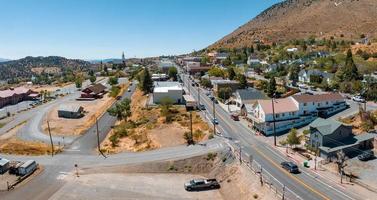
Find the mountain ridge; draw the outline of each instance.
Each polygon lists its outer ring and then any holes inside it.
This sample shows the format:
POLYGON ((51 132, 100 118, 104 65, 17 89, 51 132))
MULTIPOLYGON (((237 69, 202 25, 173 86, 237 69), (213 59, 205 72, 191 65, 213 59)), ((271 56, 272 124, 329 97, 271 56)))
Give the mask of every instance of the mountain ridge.
POLYGON ((68 59, 63 57, 57 56, 49 56, 45 57, 41 56, 36 57, 29 56, 16 60, 6 61, 0 63, 0 80, 4 80, 12 78, 29 78, 36 73, 36 70, 32 70, 35 69, 55 68, 59 71, 68 69, 77 70, 81 70, 88 69, 91 65, 91 63, 83 60, 77 59, 68 59))
POLYGON ((329 37, 342 38, 352 40, 358 40, 362 34, 372 39, 377 39, 377 33, 377 4, 376 0, 287 0, 273 5, 262 12, 254 18, 234 31, 208 47, 210 48, 237 48, 249 46, 257 41, 261 41, 265 43, 280 42, 295 39, 305 39, 312 36, 317 37, 329 37))

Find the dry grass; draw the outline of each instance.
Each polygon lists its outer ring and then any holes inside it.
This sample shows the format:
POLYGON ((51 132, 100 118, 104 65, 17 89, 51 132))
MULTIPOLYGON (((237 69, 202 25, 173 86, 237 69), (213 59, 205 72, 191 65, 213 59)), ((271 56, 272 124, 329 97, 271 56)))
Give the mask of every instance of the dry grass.
MULTIPOLYGON (((110 140, 110 139, 115 133, 113 129, 102 144, 102 149, 110 153, 116 153, 124 151, 144 151, 159 148, 174 146, 185 144, 184 135, 185 132, 189 131, 189 114, 184 107, 173 106, 170 111, 172 116, 170 122, 166 122, 166 117, 161 115, 161 108, 157 107, 150 108, 146 108, 147 95, 143 95, 141 90, 136 90, 132 97, 131 108, 132 114, 128 122, 118 122, 116 126, 122 126, 126 127, 128 135, 123 137, 119 137, 119 142, 114 146, 110 140)), ((211 132, 207 123, 202 120, 198 113, 192 111, 193 123, 193 134, 195 142, 199 142, 207 139, 211 132)))
MULTIPOLYGON (((21 140, 18 138, 16 136, 17 131, 21 129, 24 126, 25 122, 23 122, 18 125, 0 137, 0 153, 8 154, 25 155, 41 155, 50 154, 51 152, 51 146, 41 142, 33 141, 25 141, 21 140)), ((54 146, 54 152, 57 153, 61 152, 61 148, 57 146, 54 146)))

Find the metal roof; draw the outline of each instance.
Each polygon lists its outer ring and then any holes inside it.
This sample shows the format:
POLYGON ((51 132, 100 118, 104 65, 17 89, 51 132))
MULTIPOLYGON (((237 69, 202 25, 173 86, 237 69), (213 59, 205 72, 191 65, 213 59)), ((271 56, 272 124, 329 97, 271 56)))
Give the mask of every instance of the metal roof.
POLYGON ((329 135, 331 134, 341 126, 349 126, 351 125, 346 125, 338 121, 332 119, 328 119, 318 118, 312 122, 309 126, 315 128, 323 135, 329 135))
POLYGON ((4 166, 5 164, 9 163, 9 160, 2 158, 0 158, 0 166, 4 166))
POLYGON ((76 112, 79 112, 82 108, 83 107, 75 104, 62 104, 61 106, 60 104, 58 111, 76 112))

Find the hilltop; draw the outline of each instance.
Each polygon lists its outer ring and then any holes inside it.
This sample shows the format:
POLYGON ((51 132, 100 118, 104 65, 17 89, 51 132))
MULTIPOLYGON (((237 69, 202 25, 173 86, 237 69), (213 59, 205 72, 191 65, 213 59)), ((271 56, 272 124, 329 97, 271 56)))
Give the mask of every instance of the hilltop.
POLYGON ((67 69, 78 70, 88 69, 91 65, 89 62, 81 60, 75 59, 69 59, 62 57, 55 56, 43 57, 29 57, 31 56, 16 60, 8 61, 0 63, 0 80, 5 80, 11 78, 30 78, 34 74, 39 74, 43 72, 46 73, 51 73, 53 74, 67 69))
POLYGON ((260 41, 265 43, 280 42, 295 39, 305 39, 313 36, 318 38, 331 37, 355 40, 360 40, 360 36, 364 35, 370 39, 377 39, 377 0, 287 0, 276 4, 267 9, 250 21, 215 43, 208 48, 219 48, 221 47, 230 48, 250 46, 253 42, 260 41))

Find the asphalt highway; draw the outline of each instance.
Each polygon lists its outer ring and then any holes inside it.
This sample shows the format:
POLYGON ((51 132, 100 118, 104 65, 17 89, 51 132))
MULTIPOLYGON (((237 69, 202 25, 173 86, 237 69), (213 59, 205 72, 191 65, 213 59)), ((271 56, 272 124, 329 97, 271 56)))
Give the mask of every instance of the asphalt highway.
MULTIPOLYGON (((294 175, 289 173, 281 168, 280 163, 283 161, 289 161, 286 157, 279 152, 268 146, 269 145, 255 138, 254 132, 240 123, 232 120, 227 112, 225 111, 219 106, 215 104, 216 116, 219 122, 219 127, 225 132, 223 134, 234 141, 238 141, 239 145, 242 147, 242 151, 252 156, 255 161, 262 165, 263 169, 267 171, 281 183, 294 193, 303 199, 307 200, 328 199, 337 199, 341 200, 348 199, 359 199, 353 194, 349 194, 341 188, 316 176, 306 169, 299 167, 302 173, 294 175)), ((213 106, 212 101, 204 94, 204 90, 200 89, 201 93, 200 97, 201 101, 200 103, 205 105, 209 116, 211 116, 213 112, 212 108, 213 106)), ((188 75, 183 74, 181 77, 186 87, 190 87, 189 92, 197 99, 198 89, 192 86, 188 80, 188 75)))

